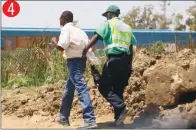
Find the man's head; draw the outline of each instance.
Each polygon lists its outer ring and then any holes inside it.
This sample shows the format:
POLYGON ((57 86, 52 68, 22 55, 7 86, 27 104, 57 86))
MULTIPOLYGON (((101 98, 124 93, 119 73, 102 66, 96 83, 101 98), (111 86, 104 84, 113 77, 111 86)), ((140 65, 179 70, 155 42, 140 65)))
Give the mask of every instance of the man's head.
POLYGON ((73 13, 70 11, 65 11, 61 14, 60 19, 60 25, 63 26, 67 23, 72 22, 73 22, 73 13))
POLYGON ((110 19, 114 17, 118 17, 120 13, 120 10, 118 6, 114 5, 110 5, 107 9, 105 13, 102 14, 102 16, 104 16, 108 19, 110 19))

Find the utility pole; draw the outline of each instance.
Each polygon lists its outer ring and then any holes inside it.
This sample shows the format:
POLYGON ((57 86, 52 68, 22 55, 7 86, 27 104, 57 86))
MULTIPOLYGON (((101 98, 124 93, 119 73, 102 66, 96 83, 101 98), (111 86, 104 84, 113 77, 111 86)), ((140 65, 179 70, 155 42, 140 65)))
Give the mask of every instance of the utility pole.
POLYGON ((171 2, 167 3, 167 0, 163 0, 161 6, 162 6, 161 10, 163 11, 163 27, 161 28, 166 28, 167 20, 167 6, 171 5, 170 4, 170 3, 171 2))

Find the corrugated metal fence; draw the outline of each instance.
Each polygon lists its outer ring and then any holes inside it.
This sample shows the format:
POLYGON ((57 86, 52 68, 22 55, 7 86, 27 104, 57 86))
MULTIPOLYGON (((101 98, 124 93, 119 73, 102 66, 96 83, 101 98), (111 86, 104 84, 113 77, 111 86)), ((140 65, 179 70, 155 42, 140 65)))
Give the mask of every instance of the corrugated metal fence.
MULTIPOLYGON (((24 47, 27 42, 29 42, 29 39, 35 37, 46 37, 59 36, 60 32, 60 29, 54 28, 46 28, 48 29, 40 28, 2 28, 1 30, 2 34, 1 39, 1 48, 5 48, 4 49, 8 48, 12 47, 10 48, 24 47)), ((186 45, 190 43, 196 44, 196 31, 192 32, 182 31, 160 30, 133 30, 133 34, 134 34, 138 42, 138 45, 150 45, 158 41, 161 41, 165 43, 174 43, 182 45, 186 45)), ((90 38, 93 35, 94 31, 93 29, 84 29, 84 30, 90 38)), ((104 44, 100 41, 95 45, 98 47, 102 47, 103 45, 104 44)))

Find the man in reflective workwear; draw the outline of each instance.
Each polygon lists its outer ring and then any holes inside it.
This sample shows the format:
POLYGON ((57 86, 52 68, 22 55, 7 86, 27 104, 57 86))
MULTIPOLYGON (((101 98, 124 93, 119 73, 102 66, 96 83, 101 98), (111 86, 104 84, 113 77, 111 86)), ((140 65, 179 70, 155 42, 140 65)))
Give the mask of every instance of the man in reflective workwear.
POLYGON ((95 34, 91 39, 89 44, 86 47, 83 52, 83 54, 84 58, 86 54, 90 47, 91 48, 95 44, 97 40, 103 40, 105 48, 105 51, 108 58, 103 68, 102 74, 101 74, 99 82, 99 88, 98 88, 100 92, 114 108, 114 111, 115 117, 114 117, 116 126, 117 125, 123 123, 124 120, 129 112, 129 110, 127 107, 124 102, 123 95, 125 87, 128 85, 128 80, 131 74, 132 64, 133 51, 132 47, 135 43, 136 45, 136 40, 133 34, 130 26, 121 21, 118 17, 120 13, 120 9, 116 6, 112 5, 108 7, 107 11, 103 14, 107 19, 107 21, 102 25, 96 29, 95 34))

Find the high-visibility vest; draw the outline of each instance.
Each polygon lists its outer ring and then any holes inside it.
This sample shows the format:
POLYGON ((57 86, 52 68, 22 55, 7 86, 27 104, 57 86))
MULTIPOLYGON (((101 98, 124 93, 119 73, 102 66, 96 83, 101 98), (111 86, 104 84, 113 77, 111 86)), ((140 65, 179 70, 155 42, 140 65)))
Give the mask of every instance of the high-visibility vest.
POLYGON ((112 36, 112 43, 107 46, 106 46, 105 50, 115 47, 121 47, 125 49, 129 50, 129 48, 131 44, 131 36, 132 38, 131 28, 130 26, 124 23, 120 20, 118 18, 114 18, 110 20, 108 20, 111 30, 112 36))

